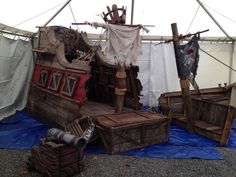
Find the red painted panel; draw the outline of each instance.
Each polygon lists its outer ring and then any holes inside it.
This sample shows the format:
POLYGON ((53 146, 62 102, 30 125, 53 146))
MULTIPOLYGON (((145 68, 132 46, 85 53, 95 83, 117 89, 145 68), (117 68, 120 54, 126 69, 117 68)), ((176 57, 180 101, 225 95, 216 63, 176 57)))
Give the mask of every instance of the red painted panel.
POLYGON ((45 66, 39 65, 41 64, 36 64, 35 67, 32 80, 32 84, 37 86, 39 81, 41 70, 45 70, 49 71, 49 76, 47 82, 46 87, 44 90, 55 95, 59 96, 63 98, 68 97, 68 98, 73 100, 78 101, 82 104, 87 100, 86 92, 87 94, 87 92, 85 88, 86 84, 86 83, 90 77, 90 74, 66 70, 45 66), (60 91, 62 91, 63 84, 65 83, 67 76, 74 76, 79 78, 79 79, 77 83, 75 86, 74 92, 71 97, 64 94, 60 91), (49 82, 52 80, 52 73, 55 73, 53 72, 58 72, 63 74, 62 78, 60 81, 59 87, 58 90, 54 90, 49 88, 48 87, 49 82))
POLYGON ((32 83, 36 84, 39 80, 40 77, 41 67, 40 65, 36 64, 34 70, 32 79, 32 83))

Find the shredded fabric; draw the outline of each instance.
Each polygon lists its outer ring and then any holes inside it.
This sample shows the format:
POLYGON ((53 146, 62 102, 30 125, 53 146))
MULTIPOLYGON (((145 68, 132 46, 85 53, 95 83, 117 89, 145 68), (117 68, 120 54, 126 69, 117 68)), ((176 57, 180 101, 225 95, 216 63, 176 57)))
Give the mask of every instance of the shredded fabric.
POLYGON ((198 50, 199 52, 199 47, 198 43, 199 37, 195 35, 187 44, 183 45, 179 45, 177 48, 178 54, 177 58, 177 62, 178 74, 180 78, 192 75, 193 79, 194 79, 197 73, 197 69, 199 60, 199 55, 198 50))
POLYGON ((177 46, 177 62, 178 74, 180 78, 185 78, 187 77, 192 85, 196 91, 200 94, 199 87, 196 82, 195 79, 195 77, 197 73, 198 64, 199 60, 199 49, 198 40, 200 39, 199 36, 195 35, 187 44, 177 46))
POLYGON ((140 26, 136 26, 134 27, 117 25, 107 24, 101 24, 95 23, 94 26, 97 27, 102 27, 106 29, 106 37, 107 39, 104 50, 104 54, 110 56, 114 59, 116 64, 124 65, 126 66, 135 65, 137 60, 138 56, 142 54, 142 48, 140 32, 140 26))

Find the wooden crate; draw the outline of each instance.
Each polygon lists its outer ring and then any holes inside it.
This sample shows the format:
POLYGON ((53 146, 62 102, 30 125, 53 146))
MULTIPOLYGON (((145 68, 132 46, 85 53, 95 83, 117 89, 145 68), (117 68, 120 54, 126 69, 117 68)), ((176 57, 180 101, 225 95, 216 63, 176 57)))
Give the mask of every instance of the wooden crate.
POLYGON ((83 156, 84 154, 82 150, 78 151, 78 150, 72 147, 70 147, 64 144, 57 144, 53 142, 49 141, 45 141, 45 139, 42 139, 39 147, 33 147, 31 151, 31 156, 29 159, 28 166, 29 164, 29 169, 39 171, 43 176, 48 177, 70 177, 82 171, 84 167, 83 156))
POLYGON ((156 144, 168 141, 168 137, 170 120, 170 113, 168 117, 160 114, 156 114, 148 112, 128 112, 130 113, 111 114, 107 115, 95 116, 94 119, 96 123, 97 130, 99 134, 102 139, 105 149, 108 154, 113 154, 133 149, 141 148, 149 145, 156 144))

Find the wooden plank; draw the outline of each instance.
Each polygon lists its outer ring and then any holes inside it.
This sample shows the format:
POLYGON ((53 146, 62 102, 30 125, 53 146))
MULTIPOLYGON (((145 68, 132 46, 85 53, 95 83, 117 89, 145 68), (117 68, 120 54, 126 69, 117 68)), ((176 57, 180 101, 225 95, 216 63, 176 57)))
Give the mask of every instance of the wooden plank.
POLYGON ((56 176, 59 177, 69 177, 74 175, 79 172, 83 172, 82 171, 84 167, 83 156, 83 151, 79 151, 76 149, 63 144, 59 144, 49 141, 45 141, 45 139, 41 139, 40 144, 38 147, 33 147, 31 151, 31 157, 29 158, 29 162, 30 168, 36 170, 46 177, 56 176))
POLYGON ((136 114, 140 115, 148 119, 152 119, 150 120, 155 119, 162 119, 167 117, 161 114, 155 113, 157 114, 153 113, 152 113, 145 111, 141 112, 140 110, 140 112, 136 112, 136 114))
POLYGON ((221 128, 223 127, 217 126, 216 126, 205 121, 197 120, 196 120, 194 125, 197 127, 201 128, 201 129, 209 131, 214 131, 212 132, 216 131, 221 130, 221 133, 223 129, 221 128))
POLYGON ((134 125, 138 125, 141 123, 155 122, 159 122, 164 120, 167 119, 166 116, 162 116, 158 114, 154 114, 147 112, 146 113, 142 112, 131 112, 127 113, 113 114, 107 115, 95 116, 95 119, 102 125, 109 128, 113 127, 122 127, 126 125, 130 125, 128 126, 134 125), (149 118, 146 117, 150 116, 149 117, 149 118))
POLYGON ((234 117, 235 113, 235 108, 234 108, 230 106, 228 110, 228 113, 224 128, 222 138, 221 136, 220 144, 225 145, 223 144, 227 144, 229 135, 230 135, 230 131, 232 127, 234 117))
POLYGON ((60 128, 64 128, 77 118, 81 117, 81 114, 79 113, 80 109, 80 104, 75 104, 75 103, 68 100, 62 99, 49 93, 45 92, 40 89, 36 87, 31 87, 29 97, 27 105, 27 109, 30 114, 44 123, 45 123, 52 126, 60 128))
POLYGON ((82 137, 83 131, 80 125, 79 120, 80 119, 77 119, 74 121, 65 128, 65 131, 68 131, 72 134, 80 137, 81 135, 82 137))
POLYGON ((197 99, 193 99, 192 102, 193 109, 192 110, 192 116, 196 117, 194 118, 196 119, 208 122, 217 126, 219 126, 223 128, 227 117, 228 110, 228 106, 223 105, 216 102, 210 102, 205 100, 197 99))
POLYGON ((120 144, 112 145, 111 149, 109 150, 111 151, 106 151, 110 154, 115 154, 119 152, 122 152, 127 151, 131 149, 136 149, 145 147, 149 145, 162 143, 168 141, 168 137, 165 135, 161 135, 154 137, 156 138, 154 142, 153 139, 154 138, 144 140, 147 142, 144 144, 142 144, 134 146, 135 145, 131 142, 127 142, 120 144))
POLYGON ((207 131, 204 129, 202 129, 198 127, 194 127, 194 132, 210 139, 214 140, 218 142, 220 142, 220 141, 222 134, 217 133, 213 131, 207 131))

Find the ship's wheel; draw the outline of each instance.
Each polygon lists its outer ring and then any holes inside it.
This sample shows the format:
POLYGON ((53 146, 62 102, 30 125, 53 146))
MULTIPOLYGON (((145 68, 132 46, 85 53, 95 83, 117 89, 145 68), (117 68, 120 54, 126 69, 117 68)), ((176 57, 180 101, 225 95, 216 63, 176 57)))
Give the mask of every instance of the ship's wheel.
POLYGON ((123 5, 122 8, 117 8, 117 6, 115 3, 113 6, 112 4, 112 8, 111 10, 109 6, 107 6, 107 8, 108 12, 106 13, 103 12, 103 16, 102 16, 105 22, 111 24, 125 24, 126 14, 126 10, 123 5))

